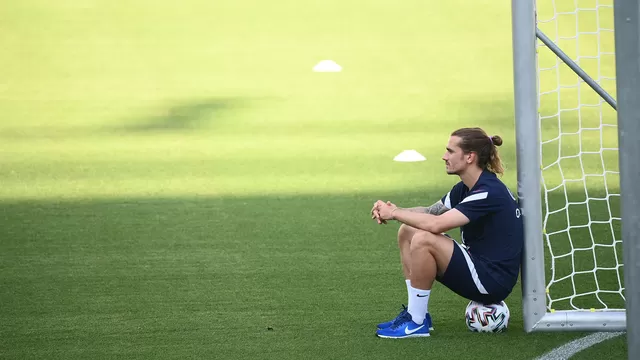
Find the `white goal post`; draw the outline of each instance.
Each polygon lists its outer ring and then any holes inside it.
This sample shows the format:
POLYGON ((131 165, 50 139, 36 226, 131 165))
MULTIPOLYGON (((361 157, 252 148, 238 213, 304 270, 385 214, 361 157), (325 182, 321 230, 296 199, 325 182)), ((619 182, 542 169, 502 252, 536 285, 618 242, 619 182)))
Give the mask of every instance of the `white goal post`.
POLYGON ((525 223, 525 245, 522 273, 524 331, 624 331, 626 327, 624 272, 622 248, 620 179, 618 153, 617 105, 613 95, 616 89, 613 0, 536 0, 512 0, 513 59, 517 157, 518 161, 518 193, 525 223))

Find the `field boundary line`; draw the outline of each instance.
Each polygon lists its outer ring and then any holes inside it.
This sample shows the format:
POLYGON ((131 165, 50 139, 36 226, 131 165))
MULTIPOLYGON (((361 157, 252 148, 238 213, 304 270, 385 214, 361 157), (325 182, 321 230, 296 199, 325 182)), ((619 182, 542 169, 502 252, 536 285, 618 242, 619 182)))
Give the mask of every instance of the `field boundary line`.
POLYGON ((536 360, 564 360, 569 358, 579 352, 592 346, 609 339, 616 337, 625 333, 626 332, 598 332, 572 341, 556 348, 537 358, 536 360))

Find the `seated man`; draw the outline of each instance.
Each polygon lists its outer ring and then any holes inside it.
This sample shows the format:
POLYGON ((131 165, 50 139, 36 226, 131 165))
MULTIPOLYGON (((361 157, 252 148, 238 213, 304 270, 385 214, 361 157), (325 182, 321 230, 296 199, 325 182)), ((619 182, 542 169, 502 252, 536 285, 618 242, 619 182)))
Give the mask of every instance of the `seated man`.
POLYGON ((385 224, 389 219, 402 223, 398 233, 398 243, 408 294, 408 304, 395 319, 378 325, 377 336, 384 338, 428 337, 432 324, 428 309, 428 303, 433 281, 437 280, 462 297, 486 304, 499 303, 510 294, 517 281, 520 269, 524 235, 520 208, 516 199, 497 175, 504 171, 497 149, 503 142, 499 136, 489 137, 481 128, 463 128, 452 133, 443 158, 448 174, 460 176, 460 181, 438 202, 427 208, 400 208, 390 202, 377 201, 371 211, 372 217, 380 224, 385 224), (462 246, 443 233, 457 227, 461 228, 462 246))

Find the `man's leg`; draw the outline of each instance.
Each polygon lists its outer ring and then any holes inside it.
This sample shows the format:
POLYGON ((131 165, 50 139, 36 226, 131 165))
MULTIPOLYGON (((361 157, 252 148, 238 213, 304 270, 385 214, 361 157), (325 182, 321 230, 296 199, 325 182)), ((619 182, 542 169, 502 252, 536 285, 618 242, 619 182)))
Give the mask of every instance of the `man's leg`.
POLYGON ((454 248, 453 240, 445 236, 424 231, 419 231, 414 236, 412 240, 410 249, 411 257, 411 264, 410 291, 408 307, 408 311, 415 323, 419 324, 423 323, 428 312, 428 304, 431 290, 437 274, 443 275, 446 270, 453 254, 454 248))
POLYGON ((454 243, 452 239, 441 234, 435 234, 425 231, 417 231, 413 237, 410 244, 410 252, 411 256, 410 265, 410 279, 413 287, 426 290, 430 290, 437 275, 443 275, 448 266, 454 251, 454 243))
POLYGON ((411 291, 411 283, 410 279, 411 271, 411 243, 414 236, 419 230, 405 224, 402 224, 399 229, 398 234, 398 243, 405 282, 407 290, 407 305, 412 294, 411 291))
POLYGON ((378 336, 396 338, 420 336, 429 336, 430 321, 425 322, 426 314, 428 310, 428 300, 430 296, 430 291, 437 274, 444 274, 448 266, 454 251, 454 244, 452 239, 440 234, 435 234, 420 230, 415 230, 410 241, 399 235, 399 243, 404 271, 405 265, 408 269, 404 274, 409 276, 411 282, 409 288, 409 302, 408 313, 400 319, 402 323, 396 327, 378 330, 378 336))
MULTIPOLYGON (((405 224, 401 224, 400 228, 399 228, 397 237, 400 256, 405 283, 407 291, 407 305, 411 296, 410 274, 411 264, 411 252, 410 247, 412 238, 419 230, 405 224)), ((382 329, 390 327, 398 317, 401 317, 405 313, 407 308, 403 306, 403 308, 399 315, 394 319, 389 321, 378 324, 378 329, 382 329)))
POLYGON ((401 224, 398 233, 398 247, 399 247, 402 266, 403 273, 406 280, 410 280, 411 266, 411 243, 414 236, 419 230, 405 224, 401 224))

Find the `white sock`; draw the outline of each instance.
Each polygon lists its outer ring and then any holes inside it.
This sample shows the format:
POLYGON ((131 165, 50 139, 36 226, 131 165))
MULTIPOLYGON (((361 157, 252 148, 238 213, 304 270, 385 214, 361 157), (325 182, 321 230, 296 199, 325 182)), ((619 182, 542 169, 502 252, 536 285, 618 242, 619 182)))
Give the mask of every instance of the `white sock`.
POLYGON ((411 297, 411 284, 410 279, 407 279, 405 280, 406 284, 408 297, 407 305, 407 307, 411 297))
POLYGON ((425 318, 428 311, 428 303, 430 295, 431 290, 426 290, 410 287, 411 294, 409 299, 408 310, 409 313, 412 317, 413 321, 417 324, 422 324, 425 318))

